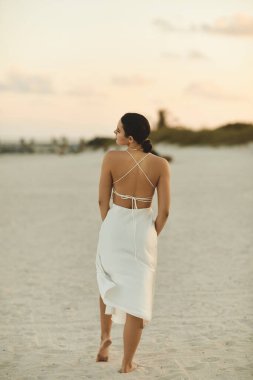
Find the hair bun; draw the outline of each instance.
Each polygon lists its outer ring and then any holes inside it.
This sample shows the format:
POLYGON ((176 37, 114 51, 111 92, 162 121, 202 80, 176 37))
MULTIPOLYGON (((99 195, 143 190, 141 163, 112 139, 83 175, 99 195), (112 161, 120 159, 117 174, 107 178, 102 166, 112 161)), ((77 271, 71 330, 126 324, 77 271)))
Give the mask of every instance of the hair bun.
POLYGON ((152 146, 151 141, 150 139, 145 139, 141 144, 142 147, 145 153, 147 153, 151 151, 152 150, 152 146))

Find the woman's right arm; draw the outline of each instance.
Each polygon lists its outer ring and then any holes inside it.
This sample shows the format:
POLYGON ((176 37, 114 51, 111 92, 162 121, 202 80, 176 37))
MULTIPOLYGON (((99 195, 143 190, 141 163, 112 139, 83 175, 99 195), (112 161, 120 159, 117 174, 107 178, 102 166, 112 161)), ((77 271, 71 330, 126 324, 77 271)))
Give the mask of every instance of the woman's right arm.
POLYGON ((160 175, 158 182, 157 188, 158 204, 158 213, 155 222, 155 226, 157 233, 157 235, 159 235, 165 224, 169 215, 170 203, 170 167, 168 162, 166 159, 162 158, 161 170, 160 175))
POLYGON ((99 183, 99 192, 98 201, 102 220, 104 220, 110 207, 110 201, 112 186, 112 177, 110 168, 111 164, 112 157, 112 151, 108 151, 104 156, 101 168, 101 173, 99 183))

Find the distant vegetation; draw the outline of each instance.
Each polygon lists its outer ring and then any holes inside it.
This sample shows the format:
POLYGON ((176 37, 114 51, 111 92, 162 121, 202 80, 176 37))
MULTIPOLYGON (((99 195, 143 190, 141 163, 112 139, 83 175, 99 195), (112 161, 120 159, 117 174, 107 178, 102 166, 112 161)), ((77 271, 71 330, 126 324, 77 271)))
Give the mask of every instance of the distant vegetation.
MULTIPOLYGON (((166 120, 166 110, 158 110, 158 122, 151 131, 150 138, 155 146, 156 143, 165 143, 176 144, 182 146, 198 145, 202 146, 204 145, 219 146, 224 145, 229 146, 249 143, 253 141, 253 124, 236 122, 224 125, 211 130, 205 128, 196 131, 182 126, 174 125, 166 120)), ((75 153, 79 153, 89 149, 93 150, 102 148, 105 151, 112 147, 116 147, 115 138, 102 137, 98 137, 88 140, 81 138, 76 144, 71 144, 65 136, 60 139, 53 139, 47 143, 36 142, 32 139, 28 141, 22 138, 18 143, 9 143, 0 141, 0 153, 54 153, 58 154, 75 153)))
POLYGON ((166 121, 164 110, 159 110, 159 118, 156 129, 151 132, 150 138, 154 143, 165 142, 172 144, 177 144, 182 146, 193 145, 210 145, 214 146, 225 145, 238 145, 253 142, 253 124, 245 123, 232 123, 221 126, 214 129, 203 129, 195 131, 182 126, 171 126, 166 121))

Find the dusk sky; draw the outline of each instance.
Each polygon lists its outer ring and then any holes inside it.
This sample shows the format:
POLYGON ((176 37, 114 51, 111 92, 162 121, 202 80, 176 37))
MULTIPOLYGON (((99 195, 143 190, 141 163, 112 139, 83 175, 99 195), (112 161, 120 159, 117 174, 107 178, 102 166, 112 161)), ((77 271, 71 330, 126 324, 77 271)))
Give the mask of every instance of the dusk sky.
POLYGON ((240 121, 253 123, 253 0, 176 0, 107 0, 0 0, 0 139, 25 138, 45 139, 64 135, 70 138, 101 136, 112 136, 120 117, 127 112, 138 112, 144 114, 153 127, 157 121, 157 109, 166 109, 171 122, 195 129, 216 127, 228 122, 240 121))

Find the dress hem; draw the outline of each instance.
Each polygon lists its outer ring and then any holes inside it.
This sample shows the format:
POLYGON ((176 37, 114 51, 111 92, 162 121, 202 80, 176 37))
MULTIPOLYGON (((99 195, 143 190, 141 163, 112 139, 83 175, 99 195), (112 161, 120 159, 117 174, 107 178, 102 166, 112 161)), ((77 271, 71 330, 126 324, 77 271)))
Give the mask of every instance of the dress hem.
MULTIPOLYGON (((139 314, 140 313, 132 312, 130 311, 125 308, 114 304, 110 302, 106 301, 106 298, 103 298, 100 292, 101 299, 102 298, 105 305, 119 310, 123 312, 139 318, 143 320, 143 328, 150 323, 152 319, 147 319, 139 314)), ((105 312, 106 315, 112 315, 112 321, 117 324, 125 324, 126 316, 125 316, 124 320, 115 318, 115 314, 111 313, 107 313, 105 312)))

